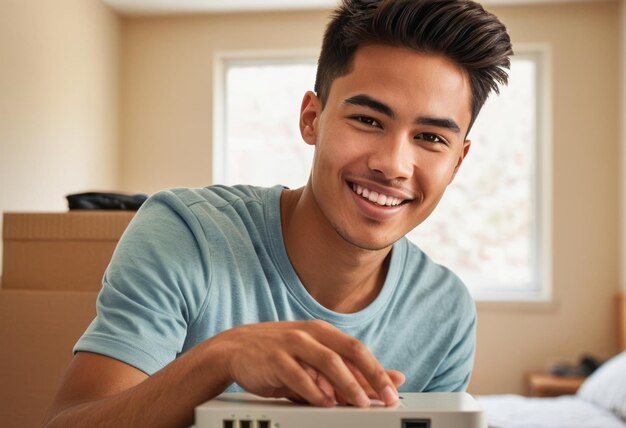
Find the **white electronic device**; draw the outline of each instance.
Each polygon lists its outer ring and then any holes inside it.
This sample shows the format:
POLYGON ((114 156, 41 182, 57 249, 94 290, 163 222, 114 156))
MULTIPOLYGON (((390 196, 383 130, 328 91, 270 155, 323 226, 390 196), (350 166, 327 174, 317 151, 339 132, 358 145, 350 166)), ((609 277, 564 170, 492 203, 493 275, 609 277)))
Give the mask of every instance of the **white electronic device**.
POLYGON ((285 399, 268 399, 245 393, 225 393, 195 408, 195 428, 377 428, 486 428, 486 422, 481 407, 473 397, 466 393, 402 393, 398 404, 388 407, 375 400, 370 408, 358 408, 350 406, 340 406, 325 408, 293 403, 285 399))

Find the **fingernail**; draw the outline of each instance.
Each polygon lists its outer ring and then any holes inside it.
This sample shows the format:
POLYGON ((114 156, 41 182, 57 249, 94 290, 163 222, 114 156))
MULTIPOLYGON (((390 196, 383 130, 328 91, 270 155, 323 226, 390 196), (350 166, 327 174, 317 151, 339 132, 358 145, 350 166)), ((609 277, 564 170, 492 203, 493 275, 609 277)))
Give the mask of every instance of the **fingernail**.
POLYGON ((362 392, 357 398, 357 399, 356 403, 357 407, 368 407, 372 404, 369 398, 365 392, 362 392))
POLYGON ((399 395, 398 394, 394 389, 389 386, 388 386, 383 389, 381 396, 386 405, 387 404, 391 404, 395 403, 398 399, 399 395))

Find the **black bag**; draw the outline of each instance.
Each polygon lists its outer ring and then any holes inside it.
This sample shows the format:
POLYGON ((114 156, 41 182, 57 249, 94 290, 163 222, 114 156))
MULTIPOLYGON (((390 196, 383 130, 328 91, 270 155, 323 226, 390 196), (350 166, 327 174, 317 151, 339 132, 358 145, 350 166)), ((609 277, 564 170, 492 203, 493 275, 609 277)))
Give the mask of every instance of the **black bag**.
POLYGON ((66 196, 70 210, 131 210, 136 211, 149 196, 142 194, 129 195, 114 193, 92 192, 73 194, 66 196))

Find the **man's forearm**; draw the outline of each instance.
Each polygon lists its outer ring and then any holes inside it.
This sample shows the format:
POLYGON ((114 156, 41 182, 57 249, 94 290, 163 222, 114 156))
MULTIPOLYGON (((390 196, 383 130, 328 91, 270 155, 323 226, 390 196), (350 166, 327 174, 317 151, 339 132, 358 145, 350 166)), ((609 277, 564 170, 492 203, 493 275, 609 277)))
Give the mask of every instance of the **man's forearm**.
POLYGON ((220 351, 210 347, 208 343, 204 343, 185 354, 149 378, 133 387, 114 395, 72 405, 50 416, 45 423, 45 427, 53 428, 58 427, 92 426, 105 427, 135 426, 166 427, 188 426, 193 424, 194 407, 220 394, 232 383, 223 370, 224 359, 220 355, 220 351))

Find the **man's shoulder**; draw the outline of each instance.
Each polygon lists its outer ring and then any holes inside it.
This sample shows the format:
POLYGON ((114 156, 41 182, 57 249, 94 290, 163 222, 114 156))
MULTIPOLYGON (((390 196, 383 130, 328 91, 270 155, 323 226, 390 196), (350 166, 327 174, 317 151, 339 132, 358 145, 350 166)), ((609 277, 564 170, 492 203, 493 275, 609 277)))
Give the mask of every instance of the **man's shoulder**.
POLYGON ((405 237, 403 239, 406 250, 405 264, 404 268, 417 273, 426 274, 435 278, 445 277, 451 281, 462 284, 462 280, 449 268, 435 261, 416 244, 405 237))
POLYGON ((441 297, 446 297, 440 300, 448 302, 453 305, 463 304, 469 307, 473 305, 473 299, 468 289, 461 278, 456 273, 446 266, 439 263, 430 258, 419 246, 404 237, 405 253, 404 261, 399 267, 401 270, 402 280, 410 286, 415 287, 425 295, 441 297))
POLYGON ((156 193, 153 198, 164 200, 178 200, 188 207, 198 204, 204 204, 213 206, 218 208, 242 202, 246 203, 251 202, 265 203, 270 198, 280 193, 282 186, 266 187, 261 187, 249 185, 241 185, 229 186, 217 184, 201 188, 174 188, 156 193))
POLYGON ((245 185, 230 186, 220 185, 213 185, 202 188, 174 188, 160 191, 150 196, 140 209, 139 216, 144 219, 150 218, 155 221, 163 217, 167 218, 173 215, 186 220, 195 219, 202 221, 213 216, 261 215, 266 212, 274 213, 279 207, 281 185, 267 188, 245 185), (234 211, 229 209, 234 207, 234 211))
POLYGON ((160 191, 154 194, 144 203, 131 223, 131 230, 149 230, 151 234, 157 229, 163 234, 168 231, 172 234, 180 233, 184 230, 192 233, 196 238, 208 235, 220 234, 229 228, 240 231, 242 227, 258 229, 266 226, 268 221, 276 217, 279 210, 280 193, 281 187, 277 186, 270 188, 240 185, 234 186, 215 185, 203 188, 176 188, 160 191))

